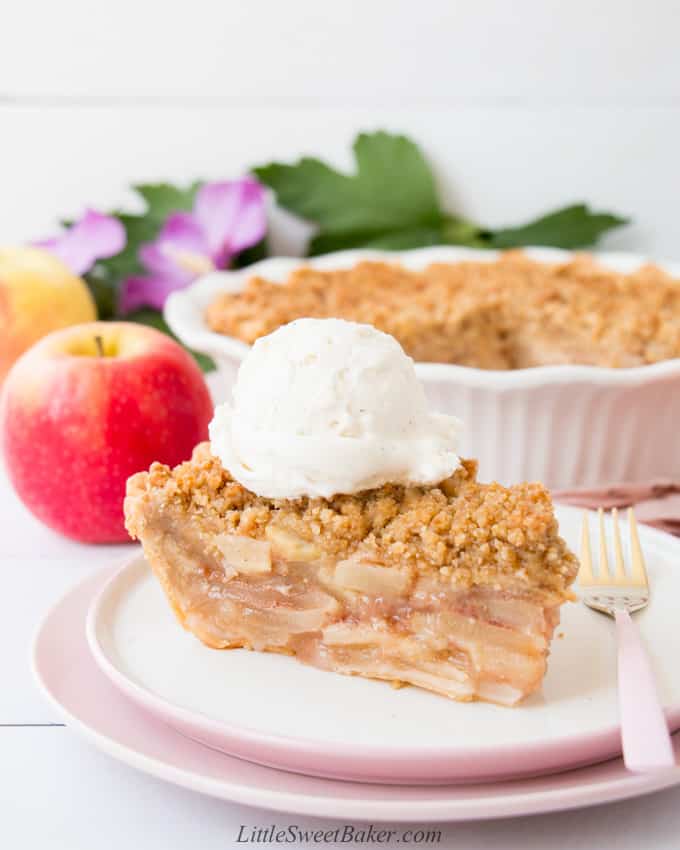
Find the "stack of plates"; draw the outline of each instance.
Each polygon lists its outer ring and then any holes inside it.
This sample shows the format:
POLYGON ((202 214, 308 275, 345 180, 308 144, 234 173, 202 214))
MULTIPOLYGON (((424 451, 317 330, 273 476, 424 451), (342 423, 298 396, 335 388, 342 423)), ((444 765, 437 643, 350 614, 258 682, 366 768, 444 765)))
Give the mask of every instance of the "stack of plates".
MULTIPOLYGON (((615 639, 612 621, 576 604, 565 605, 542 692, 514 710, 482 703, 458 704, 414 688, 395 690, 384 683, 323 673, 284 656, 236 650, 220 652, 205 647, 178 626, 143 557, 137 557, 124 567, 91 577, 60 601, 42 624, 35 644, 35 672, 43 690, 72 726, 117 759, 170 782, 232 801, 290 813, 363 820, 416 821, 456 821, 536 813, 622 799, 680 783, 680 767, 662 774, 632 775, 622 766, 617 720, 615 639)), ((642 527, 641 536, 654 596, 637 620, 653 661, 671 729, 680 729, 680 684, 672 648, 677 644, 676 601, 680 596, 680 540, 642 527)), ((563 536, 577 549, 580 513, 560 506, 557 511, 563 536)))

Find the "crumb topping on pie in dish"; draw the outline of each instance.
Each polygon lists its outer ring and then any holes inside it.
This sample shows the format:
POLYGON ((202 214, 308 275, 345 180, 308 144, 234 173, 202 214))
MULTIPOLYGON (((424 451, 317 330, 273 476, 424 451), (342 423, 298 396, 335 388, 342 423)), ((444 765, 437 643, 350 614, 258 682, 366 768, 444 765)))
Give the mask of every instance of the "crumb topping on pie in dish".
POLYGON ((422 271, 411 271, 394 264, 363 261, 348 269, 326 271, 306 267, 295 271, 283 285, 257 277, 250 278, 242 292, 221 294, 207 309, 206 319, 211 329, 249 343, 300 317, 341 318, 371 324, 395 337, 414 361, 452 363, 486 369, 516 369, 555 364, 580 364, 613 367, 632 367, 680 357, 680 282, 653 265, 644 266, 627 275, 604 268, 588 255, 577 255, 568 263, 548 264, 532 260, 517 250, 490 262, 435 263, 422 271))

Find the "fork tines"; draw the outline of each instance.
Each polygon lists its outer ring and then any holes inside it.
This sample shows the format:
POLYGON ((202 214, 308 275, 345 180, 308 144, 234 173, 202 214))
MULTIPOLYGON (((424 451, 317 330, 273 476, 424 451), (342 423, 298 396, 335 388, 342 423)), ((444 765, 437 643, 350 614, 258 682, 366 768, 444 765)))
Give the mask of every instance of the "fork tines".
POLYGON ((599 536, 599 567, 597 575, 593 572, 593 562, 590 539, 588 512, 584 512, 582 530, 581 553, 581 561, 578 579, 580 586, 599 585, 616 586, 631 585, 647 587, 647 575, 638 535, 637 523, 632 508, 628 508, 627 514, 631 545, 631 570, 629 575, 626 570, 621 539, 618 511, 615 507, 612 511, 614 570, 610 570, 607 537, 605 529, 603 508, 598 509, 599 536))

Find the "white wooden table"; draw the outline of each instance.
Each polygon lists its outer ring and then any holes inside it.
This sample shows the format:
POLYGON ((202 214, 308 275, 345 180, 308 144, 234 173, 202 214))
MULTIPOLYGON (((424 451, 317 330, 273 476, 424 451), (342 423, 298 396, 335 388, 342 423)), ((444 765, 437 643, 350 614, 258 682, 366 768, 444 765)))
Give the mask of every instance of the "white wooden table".
MULTIPOLYGON (((9 850, 76 850, 133 848, 137 850, 213 850, 236 847, 240 828, 262 827, 275 823, 282 828, 292 824, 331 828, 337 824, 271 813, 207 798, 143 775, 101 753, 64 726, 54 710, 42 698, 32 680, 28 659, 33 635, 45 612, 63 593, 93 571, 134 555, 134 545, 84 546, 61 538, 36 521, 16 498, 0 466, 0 562, 3 572, 0 614, 0 846, 9 850)), ((488 850, 568 850, 616 847, 620 850, 676 850, 680 844, 680 788, 635 800, 577 812, 491 822, 433 827, 441 830, 441 847, 488 850)), ((399 837, 404 826, 391 826, 399 837)), ((394 842, 381 847, 410 846, 394 842)))

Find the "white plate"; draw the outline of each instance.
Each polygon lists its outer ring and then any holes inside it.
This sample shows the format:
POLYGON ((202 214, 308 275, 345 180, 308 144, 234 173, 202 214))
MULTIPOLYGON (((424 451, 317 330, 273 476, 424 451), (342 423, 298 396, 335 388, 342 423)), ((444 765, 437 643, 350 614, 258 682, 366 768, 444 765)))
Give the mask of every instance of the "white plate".
MULTIPOLYGON (((544 689, 515 710, 482 703, 457 703, 415 688, 395 690, 385 683, 324 673, 282 655, 210 650, 178 626, 157 582, 141 557, 127 565, 111 579, 91 607, 87 631, 91 649, 103 672, 131 699, 188 736, 239 757, 293 771, 332 778, 399 783, 436 783, 504 778, 565 769, 611 757, 620 753, 616 690, 615 635, 612 621, 575 603, 563 607, 563 622, 554 641, 544 689)), ((640 531, 652 585, 652 604, 636 618, 653 661, 664 706, 674 729, 680 727, 680 677, 677 673, 677 618, 675 601, 680 597, 680 541, 643 527, 640 531)), ((560 506, 557 511, 562 533, 574 549, 578 542, 581 512, 560 506)))

